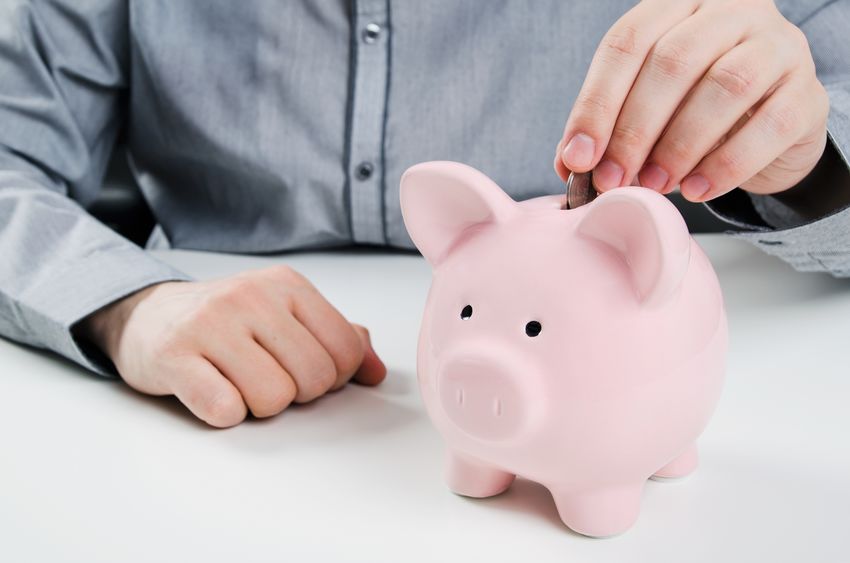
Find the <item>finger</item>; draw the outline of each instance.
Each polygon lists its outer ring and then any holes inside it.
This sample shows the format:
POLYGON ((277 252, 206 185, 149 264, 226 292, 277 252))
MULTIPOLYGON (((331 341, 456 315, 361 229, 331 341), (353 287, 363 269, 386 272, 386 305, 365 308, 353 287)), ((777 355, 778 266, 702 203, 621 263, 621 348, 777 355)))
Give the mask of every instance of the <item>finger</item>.
POLYGON ((352 379, 358 383, 366 385, 376 385, 380 383, 384 380, 387 373, 386 367, 373 348, 369 331, 364 327, 354 324, 353 326, 361 340, 365 351, 362 363, 352 379))
POLYGON ((285 367, 247 332, 230 334, 226 340, 213 338, 204 354, 236 387, 253 415, 260 418, 272 416, 281 412, 296 398, 296 384, 293 380, 295 376, 290 374, 285 367))
POLYGON ((812 104, 807 104, 806 100, 815 90, 807 82, 803 85, 787 84, 779 87, 756 111, 743 127, 701 161, 695 170, 682 181, 680 187, 683 196, 692 201, 704 201, 721 195, 742 184, 765 168, 800 140, 808 131, 816 119, 810 115, 812 104))
POLYGON ((647 160, 648 164, 640 175, 641 184, 663 192, 669 191, 709 153, 735 127, 736 123, 774 87, 786 72, 782 44, 771 37, 763 37, 742 43, 728 52, 711 66, 655 146, 647 160))
POLYGON ((168 379, 171 392, 198 418, 213 426, 223 428, 233 426, 244 420, 247 412, 246 406, 237 388, 213 365, 201 356, 185 357, 173 365, 174 373, 168 379))
POLYGON ((593 174, 594 185, 600 192, 626 184, 625 180, 635 177, 658 139, 690 91, 715 61, 734 47, 750 30, 752 17, 733 17, 708 10, 698 12, 669 31, 652 47, 617 118, 605 154, 593 174))
POLYGON ((294 400, 298 403, 309 402, 324 394, 334 386, 337 380, 337 371, 333 359, 321 344, 289 310, 260 313, 255 316, 256 321, 252 327, 256 339, 276 360, 294 380, 297 391, 294 400))
POLYGON ((642 2, 630 10, 616 22, 603 38, 594 56, 582 87, 566 124, 563 138, 564 148, 560 155, 564 164, 569 170, 585 172, 595 167, 606 147, 618 115, 649 50, 662 35, 693 12, 696 6, 696 0, 667 1, 651 0, 642 2))
POLYGON ((331 305, 317 290, 300 292, 293 303, 293 314, 323 347, 333 360, 336 370, 337 378, 333 388, 338 388, 344 385, 354 374, 360 366, 364 358, 365 349, 362 341, 353 327, 338 310, 331 305))
MULTIPOLYGON (((278 266, 265 270, 267 283, 263 287, 271 302, 281 303, 310 333, 331 358, 336 372, 336 378, 333 387, 340 387, 351 378, 361 363, 364 353, 360 340, 348 321, 336 310, 306 278, 288 266, 278 266), (282 292, 281 288, 282 284, 291 289, 289 293, 282 292)), ((274 326, 275 319, 266 317, 269 325, 274 326)))

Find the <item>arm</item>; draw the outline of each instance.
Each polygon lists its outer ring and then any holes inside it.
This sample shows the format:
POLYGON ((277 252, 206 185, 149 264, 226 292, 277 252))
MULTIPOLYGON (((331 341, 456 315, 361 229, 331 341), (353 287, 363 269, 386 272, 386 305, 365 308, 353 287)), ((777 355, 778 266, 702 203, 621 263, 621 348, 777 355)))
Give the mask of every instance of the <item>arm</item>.
POLYGON ((149 395, 176 395, 196 416, 217 427, 238 424, 249 412, 258 417, 275 415, 293 402, 308 402, 351 381, 377 385, 387 371, 373 350, 366 329, 348 322, 305 278, 283 266, 215 281, 169 283, 186 277, 155 259, 94 220, 80 205, 95 198, 120 120, 122 91, 126 88, 127 44, 127 0, 4 0, 0 5, 0 334, 23 342, 50 349, 101 373, 107 371, 81 349, 103 352, 129 386, 149 395))
POLYGON ((121 98, 126 85, 127 31, 126 3, 121 0, 73 0, 48 2, 9 0, 0 5, 0 209, 0 335, 57 352, 89 368, 105 374, 107 368, 83 352, 71 329, 88 314, 141 288, 166 280, 185 279, 184 275, 159 262, 88 215, 82 205, 95 199, 122 116, 121 98))

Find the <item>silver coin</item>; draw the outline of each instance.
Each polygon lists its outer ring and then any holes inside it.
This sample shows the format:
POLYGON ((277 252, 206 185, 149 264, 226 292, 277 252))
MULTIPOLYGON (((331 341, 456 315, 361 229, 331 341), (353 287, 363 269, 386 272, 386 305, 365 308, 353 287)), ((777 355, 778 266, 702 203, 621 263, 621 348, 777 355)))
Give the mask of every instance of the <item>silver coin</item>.
POLYGON ((581 173, 571 172, 566 183, 566 209, 574 209, 591 202, 596 198, 598 194, 592 184, 592 179, 591 172, 581 173))

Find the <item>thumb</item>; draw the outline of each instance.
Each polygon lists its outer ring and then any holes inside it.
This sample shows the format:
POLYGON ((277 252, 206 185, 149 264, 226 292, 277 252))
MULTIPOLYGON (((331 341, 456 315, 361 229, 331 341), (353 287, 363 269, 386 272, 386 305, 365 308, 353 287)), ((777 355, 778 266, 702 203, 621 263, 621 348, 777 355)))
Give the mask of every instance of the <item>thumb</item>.
POLYGON ((379 357, 372 346, 369 331, 364 327, 360 325, 351 323, 360 338, 364 351, 364 356, 361 364, 357 371, 352 378, 357 383, 368 385, 376 385, 383 381, 387 372, 385 365, 379 357))

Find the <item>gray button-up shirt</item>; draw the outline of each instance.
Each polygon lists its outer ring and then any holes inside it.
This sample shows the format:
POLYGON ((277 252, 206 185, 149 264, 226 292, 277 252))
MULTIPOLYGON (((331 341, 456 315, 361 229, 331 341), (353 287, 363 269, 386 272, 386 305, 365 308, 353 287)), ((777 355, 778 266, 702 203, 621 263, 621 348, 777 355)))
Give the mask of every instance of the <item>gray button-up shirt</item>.
MULTIPOLYGON (((413 163, 435 159, 459 160, 483 170, 518 200, 563 189, 552 169, 553 151, 596 46, 611 24, 633 4, 625 0, 563 1, 345 0, 4 0, 0 5, 0 335, 54 350, 92 368, 69 329, 89 313, 144 286, 184 276, 98 223, 84 209, 96 197, 118 130, 126 129, 132 170, 157 219, 159 238, 178 248, 239 252, 264 252, 355 243, 411 247, 400 216, 397 185, 402 172, 413 163)), ((850 146, 850 4, 846 0, 785 0, 779 8, 808 35, 820 74, 833 100, 829 126, 832 143, 843 157, 850 146)), ((760 224, 750 225, 728 204, 723 216, 772 253, 779 253, 800 268, 847 273, 850 259, 849 211, 790 228, 763 197, 755 203, 760 224)))

